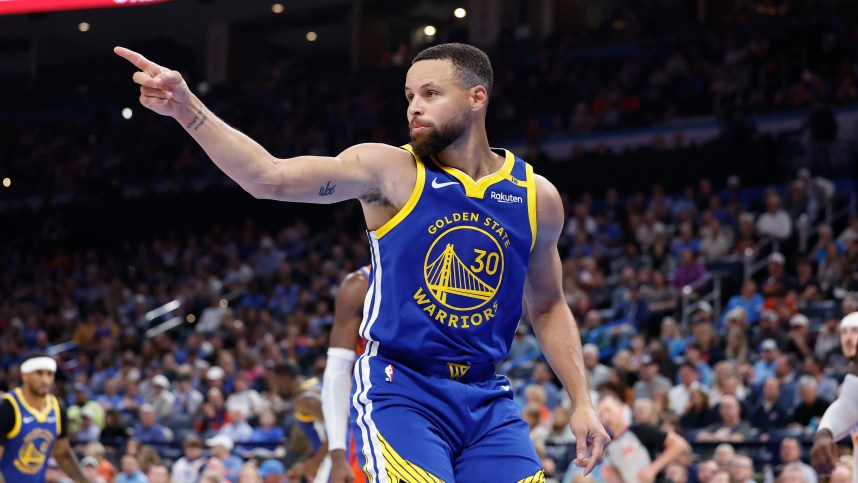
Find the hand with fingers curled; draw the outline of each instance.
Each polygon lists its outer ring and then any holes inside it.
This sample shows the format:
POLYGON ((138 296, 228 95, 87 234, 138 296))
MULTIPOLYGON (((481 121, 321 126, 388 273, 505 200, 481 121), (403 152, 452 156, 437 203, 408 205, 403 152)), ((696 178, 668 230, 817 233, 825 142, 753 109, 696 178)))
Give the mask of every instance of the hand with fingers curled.
POLYGON ((589 475, 597 465, 602 463, 605 454, 605 450, 611 439, 591 405, 583 403, 580 407, 576 407, 571 416, 569 424, 576 439, 576 457, 572 463, 584 469, 584 476, 589 475))
MULTIPOLYGON (((190 105, 193 95, 179 72, 161 66, 149 60, 142 55, 138 53, 122 47, 115 47, 114 52, 134 65, 140 70, 134 73, 132 78, 134 82, 140 86, 140 101, 143 106, 161 115, 177 118, 183 115, 183 108, 190 105)), ((189 129, 199 124, 203 114, 190 112, 188 116, 194 115, 196 119, 190 125, 189 129)))
POLYGON ((827 475, 831 473, 839 459, 839 450, 831 432, 826 429, 820 429, 814 437, 810 457, 811 466, 821 475, 827 475))

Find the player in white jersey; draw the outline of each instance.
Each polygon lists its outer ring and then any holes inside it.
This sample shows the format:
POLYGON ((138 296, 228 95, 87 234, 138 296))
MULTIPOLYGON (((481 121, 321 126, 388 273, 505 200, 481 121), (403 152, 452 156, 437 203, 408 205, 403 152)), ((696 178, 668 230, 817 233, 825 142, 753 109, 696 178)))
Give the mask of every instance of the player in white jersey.
MULTIPOLYGON (((846 376, 841 389, 841 394, 829 407, 824 414, 814 437, 813 447, 811 451, 811 465, 821 474, 830 474, 839 459, 839 454, 836 443, 847 435, 851 434, 853 445, 853 457, 854 467, 858 469, 858 312, 852 312, 843 318, 840 325, 841 348, 845 357, 850 360, 850 373, 846 376)), ((853 482, 858 482, 858 472, 853 471, 853 482)))

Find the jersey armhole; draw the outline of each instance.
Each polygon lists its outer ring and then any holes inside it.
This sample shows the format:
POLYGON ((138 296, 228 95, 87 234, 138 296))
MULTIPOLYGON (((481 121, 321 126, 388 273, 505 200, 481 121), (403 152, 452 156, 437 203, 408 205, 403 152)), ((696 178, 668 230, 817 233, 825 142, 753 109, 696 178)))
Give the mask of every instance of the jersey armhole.
POLYGON ((537 234, 536 201, 536 192, 535 177, 533 168, 530 164, 526 163, 526 178, 525 183, 527 191, 527 207, 532 239, 531 250, 532 251, 535 245, 537 234))
POLYGON ((421 197, 425 183, 425 167, 423 161, 419 158, 410 145, 405 145, 401 147, 410 153, 415 161, 417 171, 415 184, 410 196, 403 207, 392 218, 379 228, 373 231, 377 239, 380 239, 388 233, 407 217, 414 208, 421 197))
POLYGON ((14 438, 20 433, 22 422, 22 418, 20 408, 17 403, 15 399, 12 395, 7 393, 3 395, 2 399, 8 401, 12 408, 14 415, 14 422, 11 430, 7 434, 7 440, 10 440, 14 438))

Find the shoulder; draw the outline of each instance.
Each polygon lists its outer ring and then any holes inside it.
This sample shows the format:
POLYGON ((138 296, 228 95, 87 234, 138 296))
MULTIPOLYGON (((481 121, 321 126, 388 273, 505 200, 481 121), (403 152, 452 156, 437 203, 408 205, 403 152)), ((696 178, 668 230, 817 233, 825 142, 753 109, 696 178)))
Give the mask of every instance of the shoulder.
POLYGON ((350 147, 340 153, 337 157, 345 161, 350 161, 369 164, 376 163, 401 162, 411 162, 414 158, 410 152, 399 147, 381 143, 362 143, 350 147))
POLYGON ((558 236, 565 222, 563 202, 559 192, 555 186, 543 176, 536 174, 534 176, 536 196, 536 214, 538 233, 544 231, 552 234, 556 231, 558 236))
POLYGON ((360 269, 353 271, 346 275, 340 285, 341 288, 360 287, 361 285, 365 286, 368 278, 364 269, 360 267, 360 269))

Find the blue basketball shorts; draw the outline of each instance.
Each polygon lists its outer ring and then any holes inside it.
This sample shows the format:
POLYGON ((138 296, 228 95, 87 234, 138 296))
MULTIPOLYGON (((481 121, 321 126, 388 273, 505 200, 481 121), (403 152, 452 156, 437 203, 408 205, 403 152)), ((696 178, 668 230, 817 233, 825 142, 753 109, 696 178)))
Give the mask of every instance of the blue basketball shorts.
POLYGON ((544 482, 544 476, 541 464, 529 436, 529 427, 520 416, 508 379, 495 374, 493 365, 470 366, 423 360, 408 354, 398 354, 380 348, 377 342, 370 342, 365 353, 356 360, 352 393, 351 424, 355 435, 360 466, 372 483, 431 483, 446 482, 489 483, 544 482))

